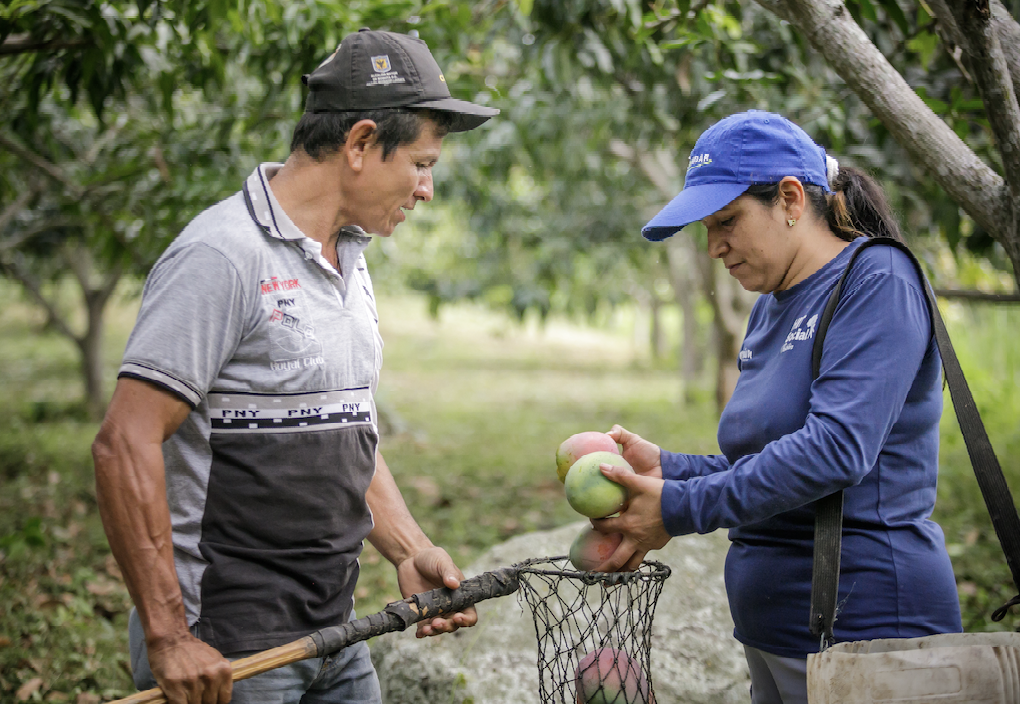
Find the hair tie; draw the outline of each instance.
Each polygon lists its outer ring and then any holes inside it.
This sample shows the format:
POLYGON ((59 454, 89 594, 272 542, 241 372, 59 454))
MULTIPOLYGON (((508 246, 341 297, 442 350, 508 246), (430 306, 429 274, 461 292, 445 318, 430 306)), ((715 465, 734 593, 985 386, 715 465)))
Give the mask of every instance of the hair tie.
POLYGON ((826 155, 826 164, 827 178, 830 188, 834 188, 839 172, 839 163, 833 156, 826 155))

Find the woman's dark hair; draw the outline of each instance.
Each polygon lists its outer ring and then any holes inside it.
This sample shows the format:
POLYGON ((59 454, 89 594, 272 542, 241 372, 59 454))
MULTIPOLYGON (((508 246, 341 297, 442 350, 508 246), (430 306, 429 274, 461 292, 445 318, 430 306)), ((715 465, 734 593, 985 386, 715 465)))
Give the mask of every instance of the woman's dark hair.
MULTIPOLYGON (((821 186, 807 183, 803 184, 809 205, 816 214, 824 218, 832 232, 842 239, 849 241, 861 236, 874 237, 889 237, 903 242, 899 228, 881 186, 867 173, 855 167, 840 166, 836 180, 831 185, 832 193, 827 195, 821 186)), ((761 183, 751 185, 745 193, 768 205, 779 202, 779 183, 761 183)))
POLYGON ((321 161, 338 150, 345 143, 350 130, 359 120, 368 119, 376 123, 376 139, 383 149, 383 160, 387 159, 399 146, 412 143, 418 139, 426 120, 430 121, 435 125, 436 135, 442 137, 449 133, 454 119, 453 113, 423 109, 392 108, 374 110, 320 113, 305 113, 300 119, 294 130, 291 146, 292 153, 300 148, 316 161, 321 161))

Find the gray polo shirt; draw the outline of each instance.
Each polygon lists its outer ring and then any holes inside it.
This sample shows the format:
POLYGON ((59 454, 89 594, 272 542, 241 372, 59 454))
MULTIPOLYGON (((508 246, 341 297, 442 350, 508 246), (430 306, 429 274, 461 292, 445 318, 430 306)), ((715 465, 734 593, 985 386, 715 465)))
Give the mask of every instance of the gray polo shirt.
POLYGON ((268 184, 280 165, 263 164, 249 176, 242 191, 196 216, 160 258, 147 279, 137 322, 128 342, 119 375, 155 383, 180 397, 194 409, 163 447, 177 571, 189 620, 202 638, 225 654, 274 647, 350 616, 362 542, 374 525, 364 496, 374 474, 378 437, 374 399, 383 354, 372 285, 362 252, 371 239, 359 228, 343 228, 337 248, 340 273, 322 257, 320 245, 302 234, 279 205, 268 184))

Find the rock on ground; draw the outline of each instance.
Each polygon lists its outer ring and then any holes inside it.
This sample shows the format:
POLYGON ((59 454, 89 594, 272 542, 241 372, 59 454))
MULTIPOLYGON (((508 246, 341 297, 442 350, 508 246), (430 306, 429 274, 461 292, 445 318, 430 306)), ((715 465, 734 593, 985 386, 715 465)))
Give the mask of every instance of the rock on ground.
MULTIPOLYGON (((420 640, 414 638, 413 629, 380 637, 371 644, 372 659, 378 671, 385 704, 538 704, 537 640, 534 623, 523 599, 517 595, 478 603, 479 625, 448 635, 420 640)), ((664 549, 650 553, 647 557, 669 565, 673 573, 665 582, 655 614, 652 638, 651 666, 656 700, 663 704, 743 704, 749 701, 749 680, 741 646, 734 640, 723 581, 723 565, 728 542, 723 532, 706 536, 694 535, 674 538, 664 549)), ((469 577, 488 570, 508 566, 532 557, 564 555, 585 521, 550 531, 521 535, 492 548, 463 572, 469 577)))

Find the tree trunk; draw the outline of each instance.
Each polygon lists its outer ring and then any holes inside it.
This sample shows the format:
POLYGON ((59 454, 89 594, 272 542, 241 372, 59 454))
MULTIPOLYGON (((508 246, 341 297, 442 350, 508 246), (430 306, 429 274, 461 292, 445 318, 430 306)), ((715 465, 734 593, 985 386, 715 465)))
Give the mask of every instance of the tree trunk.
POLYGON ((700 279, 698 266, 696 260, 698 253, 688 234, 679 233, 666 242, 669 277, 674 294, 674 298, 682 316, 682 325, 678 351, 680 371, 683 386, 682 399, 684 405, 694 403, 694 391, 704 366, 704 356, 700 340, 696 306, 698 288, 700 279))
POLYGON ((81 367, 85 390, 85 407, 90 420, 100 421, 105 411, 104 379, 103 366, 104 311, 105 300, 102 305, 88 304, 88 328, 85 334, 76 340, 81 354, 81 367))
POLYGON ((105 411, 106 401, 103 376, 103 345, 106 307, 122 275, 122 268, 118 265, 103 273, 99 281, 89 251, 72 245, 62 252, 80 287, 87 318, 85 334, 73 337, 81 353, 81 366, 85 392, 85 406, 90 420, 100 421, 105 411))
POLYGON ((721 414, 732 395, 739 377, 739 371, 737 363, 742 336, 733 334, 729 329, 721 325, 717 325, 716 332, 716 354, 718 361, 716 380, 716 395, 717 413, 721 414))
POLYGON ((665 346, 664 331, 662 327, 661 314, 663 304, 657 295, 652 295, 649 302, 650 327, 649 336, 649 342, 653 360, 660 360, 664 356, 665 346))
POLYGON ((702 265, 702 275, 705 293, 713 308, 714 339, 718 364, 716 371, 716 394, 717 410, 720 414, 731 397, 739 376, 737 362, 741 344, 746 327, 746 319, 757 295, 746 291, 729 275, 723 273, 722 264, 705 256, 702 265))

